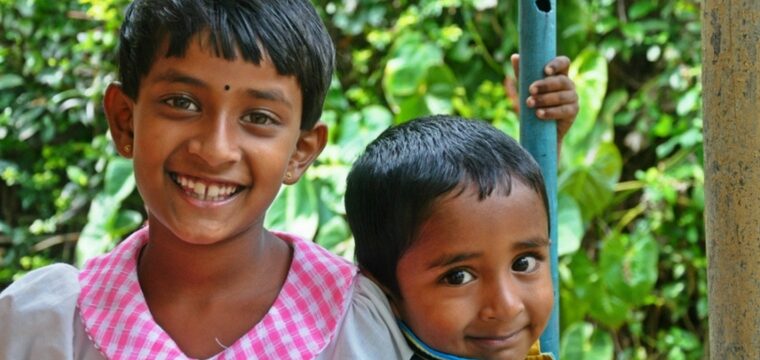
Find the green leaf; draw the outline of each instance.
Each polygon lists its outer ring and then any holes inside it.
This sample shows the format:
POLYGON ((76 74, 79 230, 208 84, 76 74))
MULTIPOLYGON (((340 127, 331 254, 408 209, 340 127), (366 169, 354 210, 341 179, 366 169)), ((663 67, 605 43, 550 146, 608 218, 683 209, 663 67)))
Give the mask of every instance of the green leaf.
POLYGON ((558 252, 559 256, 572 253, 578 250, 585 231, 582 219, 582 215, 578 205, 572 197, 566 194, 560 193, 558 197, 558 252))
POLYGON ((351 237, 351 233, 348 225, 344 219, 340 216, 333 216, 319 229, 319 233, 317 237, 316 242, 328 250, 333 251, 343 242, 350 241, 351 237))
POLYGON ((560 359, 587 360, 609 360, 613 359, 614 351, 614 345, 610 334, 595 328, 592 324, 583 322, 573 324, 564 331, 561 337, 560 359))
POLYGON ((83 187, 87 185, 88 181, 88 175, 80 168, 76 166, 67 166, 66 170, 68 178, 74 183, 78 185, 83 187))
POLYGON ((313 239, 316 234, 318 223, 318 202, 315 190, 313 184, 305 178, 292 185, 283 187, 267 213, 265 220, 265 227, 269 229, 291 232, 295 233, 307 239, 313 239))
POLYGON ((588 136, 592 133, 597 121, 606 93, 608 80, 607 61, 595 48, 587 48, 580 53, 570 66, 569 76, 575 83, 578 96, 579 111, 575 121, 564 139, 566 148, 587 147, 588 136))
POLYGON ((115 202, 120 202, 123 200, 133 192, 135 188, 135 182, 132 161, 124 158, 117 157, 112 159, 107 165, 105 177, 105 187, 104 191, 106 195, 113 198, 115 202))
POLYGON ((87 260, 95 256, 103 254, 111 248, 115 240, 110 235, 108 230, 113 218, 118 210, 118 203, 114 199, 101 192, 93 200, 90 205, 87 223, 82 231, 76 246, 76 259, 77 265, 81 267, 87 260))
POLYGON ((639 19, 647 15, 658 8, 658 4, 656 1, 648 0, 638 0, 631 5, 628 11, 630 20, 634 20, 639 19))
POLYGON ((588 221, 595 215, 600 213, 612 199, 613 189, 619 178, 622 170, 622 161, 618 148, 612 143, 601 143, 593 152, 585 154, 585 156, 570 160, 573 164, 568 166, 560 175, 558 181, 560 193, 565 193, 573 197, 581 210, 584 221, 588 221))
POLYGON ((12 88, 18 86, 22 85, 24 83, 24 79, 20 76, 15 74, 4 74, 0 76, 0 90, 4 90, 12 88))
POLYGON ((611 294, 622 299, 631 304, 644 304, 647 297, 653 289, 658 277, 657 268, 659 255, 657 245, 651 235, 638 231, 630 236, 624 235, 610 236, 603 244, 600 255, 600 271, 611 294))
POLYGON ((121 238, 136 229, 143 221, 142 214, 133 210, 123 210, 118 212, 118 214, 109 228, 109 232, 113 238, 121 238))
POLYGON ((425 80, 425 85, 420 95, 424 96, 427 107, 432 114, 449 114, 453 111, 452 99, 455 95, 455 90, 457 83, 456 77, 449 67, 444 65, 437 65, 429 68, 427 72, 427 76, 425 80))
POLYGON ((426 41, 425 37, 419 32, 407 32, 396 40, 385 68, 382 82, 385 96, 394 112, 401 112, 400 103, 406 98, 424 93, 426 86, 426 80, 429 68, 443 63, 443 51, 433 43, 426 41))

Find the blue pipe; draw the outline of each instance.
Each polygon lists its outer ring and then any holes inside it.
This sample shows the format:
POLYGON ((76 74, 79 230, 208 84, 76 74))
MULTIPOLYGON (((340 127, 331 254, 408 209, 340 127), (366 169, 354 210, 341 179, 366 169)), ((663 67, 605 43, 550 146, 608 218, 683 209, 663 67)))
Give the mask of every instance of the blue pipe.
POLYGON ((551 247, 550 252, 554 298, 554 306, 549 322, 540 339, 542 352, 552 354, 555 359, 559 359, 559 291, 557 237, 557 135, 556 122, 539 120, 532 109, 528 109, 525 102, 529 94, 528 88, 531 83, 544 77, 543 67, 556 56, 556 0, 520 0, 518 8, 519 16, 519 50, 520 56, 519 89, 521 105, 520 118, 520 142, 533 156, 541 167, 544 177, 549 202, 551 247))

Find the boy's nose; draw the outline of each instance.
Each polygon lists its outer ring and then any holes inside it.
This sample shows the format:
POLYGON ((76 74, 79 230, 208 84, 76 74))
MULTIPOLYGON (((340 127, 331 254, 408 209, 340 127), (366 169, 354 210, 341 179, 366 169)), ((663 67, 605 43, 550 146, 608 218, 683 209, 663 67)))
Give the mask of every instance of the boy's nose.
POLYGON ((217 119, 204 119, 197 130, 197 135, 188 143, 188 151, 192 154, 197 156, 209 165, 215 167, 230 163, 236 162, 242 159, 241 149, 238 145, 238 135, 236 132, 236 122, 219 116, 217 119))
POLYGON ((495 320, 506 321, 510 321, 526 309, 520 290, 514 285, 512 280, 503 278, 492 281, 487 285, 483 287, 483 292, 481 298, 482 303, 480 311, 480 316, 482 320, 491 321, 495 320))

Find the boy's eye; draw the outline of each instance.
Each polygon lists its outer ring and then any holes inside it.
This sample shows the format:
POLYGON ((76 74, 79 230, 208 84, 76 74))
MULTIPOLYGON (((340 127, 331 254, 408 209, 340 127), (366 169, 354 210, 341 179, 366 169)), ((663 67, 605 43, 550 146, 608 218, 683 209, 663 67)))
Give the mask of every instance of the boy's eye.
POLYGON ((261 125, 267 125, 277 123, 272 116, 258 112, 254 112, 256 113, 251 113, 244 115, 241 119, 243 122, 252 124, 261 125))
POLYGON ((474 280, 474 276, 469 272, 465 270, 459 269, 450 272, 444 275, 441 281, 449 285, 462 285, 470 282, 474 280))
POLYGON ((519 258, 512 264, 512 269, 513 271, 529 273, 535 271, 539 264, 538 260, 535 256, 531 255, 527 255, 519 258))
POLYGON ((163 102, 172 107, 185 110, 192 111, 199 111, 198 105, 191 99, 185 96, 175 96, 164 100, 163 102))

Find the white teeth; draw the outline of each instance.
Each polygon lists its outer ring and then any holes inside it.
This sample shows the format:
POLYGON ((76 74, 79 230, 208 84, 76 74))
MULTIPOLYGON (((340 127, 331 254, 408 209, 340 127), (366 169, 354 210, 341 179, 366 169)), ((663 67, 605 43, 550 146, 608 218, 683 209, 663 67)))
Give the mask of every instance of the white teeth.
POLYGON ((193 191, 197 194, 195 195, 203 196, 205 195, 206 189, 206 185, 202 183, 198 182, 199 183, 195 183, 193 187, 193 191))
POLYGON ((208 188, 206 196, 213 199, 217 197, 218 196, 220 192, 220 188, 218 186, 214 185, 210 185, 208 188))
POLYGON ((176 175, 175 178, 176 182, 184 189, 186 193, 200 200, 209 201, 219 201, 223 200, 232 194, 237 190, 237 187, 233 185, 211 184, 207 184, 202 182, 193 180, 193 179, 176 175))

